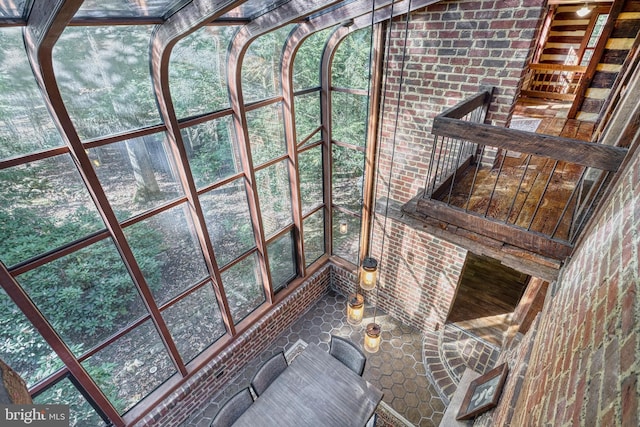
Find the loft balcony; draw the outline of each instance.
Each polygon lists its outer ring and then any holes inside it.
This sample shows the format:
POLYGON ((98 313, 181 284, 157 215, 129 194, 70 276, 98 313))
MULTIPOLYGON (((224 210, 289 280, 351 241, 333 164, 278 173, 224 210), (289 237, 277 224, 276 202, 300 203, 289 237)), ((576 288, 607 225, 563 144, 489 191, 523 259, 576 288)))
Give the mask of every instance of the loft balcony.
POLYGON ((619 167, 628 149, 590 141, 595 124, 563 119, 548 119, 536 132, 493 126, 483 123, 488 110, 492 92, 489 88, 445 111, 434 119, 432 133, 434 137, 425 187, 422 192, 403 208, 403 212, 419 220, 432 229, 439 229, 441 237, 450 238, 468 249, 478 251, 477 246, 490 248, 506 256, 517 257, 540 267, 529 272, 548 278, 571 253, 610 180, 619 167))

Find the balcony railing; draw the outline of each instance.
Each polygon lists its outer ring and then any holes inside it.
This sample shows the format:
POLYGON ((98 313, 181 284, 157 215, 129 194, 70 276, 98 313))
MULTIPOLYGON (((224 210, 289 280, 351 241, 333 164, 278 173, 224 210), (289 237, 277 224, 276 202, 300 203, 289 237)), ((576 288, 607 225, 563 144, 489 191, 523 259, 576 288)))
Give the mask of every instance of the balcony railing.
POLYGON ((530 64, 525 77, 521 93, 524 96, 562 100, 571 101, 574 99, 586 71, 587 67, 583 66, 560 65, 554 64, 530 64))
POLYGON ((417 201, 417 209, 424 214, 554 259, 560 259, 567 256, 593 210, 612 173, 617 170, 627 150, 622 148, 483 124, 491 97, 491 90, 484 91, 435 117, 432 132, 434 140, 423 197, 417 201))

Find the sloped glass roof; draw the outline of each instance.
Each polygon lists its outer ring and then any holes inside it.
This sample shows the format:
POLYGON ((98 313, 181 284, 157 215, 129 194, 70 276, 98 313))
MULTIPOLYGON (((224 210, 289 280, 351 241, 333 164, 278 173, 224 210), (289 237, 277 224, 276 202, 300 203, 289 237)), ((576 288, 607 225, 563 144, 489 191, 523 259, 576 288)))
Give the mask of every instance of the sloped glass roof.
POLYGON ((116 17, 120 18, 143 17, 156 17, 161 18, 174 11, 184 4, 189 0, 90 0, 85 0, 75 16, 77 18, 95 18, 116 17))
POLYGON ((23 18, 24 14, 25 5, 27 0, 0 0, 0 18, 23 18))
POLYGON ((255 0, 249 0, 221 16, 223 20, 228 18, 235 19, 253 19, 284 4, 288 3, 291 0, 277 0, 273 1, 255 0))

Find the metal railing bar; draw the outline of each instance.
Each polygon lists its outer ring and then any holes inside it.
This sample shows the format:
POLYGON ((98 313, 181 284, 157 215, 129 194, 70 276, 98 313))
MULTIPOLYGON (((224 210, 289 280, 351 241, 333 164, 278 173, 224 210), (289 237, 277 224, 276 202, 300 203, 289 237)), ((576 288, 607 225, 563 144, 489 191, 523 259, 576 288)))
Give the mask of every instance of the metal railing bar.
POLYGON ((547 179, 545 185, 544 189, 536 205, 536 207, 531 217, 531 219, 527 228, 528 231, 531 231, 531 227, 544 198, 550 182, 552 178, 558 164, 558 160, 555 160, 554 163, 552 170, 551 170, 547 179))
POLYGON ((508 150, 505 150, 502 158, 500 164, 497 177, 496 177, 488 203, 483 216, 486 217, 487 215, 496 190, 498 181, 500 177, 506 158, 507 158, 508 150))
POLYGON ((429 181, 431 177, 432 169, 435 156, 435 152, 437 148, 438 144, 438 140, 439 136, 435 135, 433 137, 433 142, 431 155, 430 157, 428 169, 424 184, 425 192, 424 197, 427 197, 427 190, 429 185, 429 181))
POLYGON ((568 241, 573 244, 576 236, 583 226, 589 215, 585 214, 592 209, 595 202, 597 198, 597 195, 601 193, 603 187, 607 181, 608 177, 611 172, 607 171, 606 170, 604 178, 600 180, 597 191, 593 195, 590 201, 588 208, 583 210, 584 214, 580 214, 581 217, 580 222, 572 231, 571 229, 568 241))
MULTIPOLYGON (((580 186, 579 184, 583 181, 587 168, 584 168, 577 183, 574 187, 570 196, 567 201, 557 222, 551 234, 550 235, 552 239, 554 237, 565 215, 568 210, 572 200, 577 193, 577 191, 580 186)), ((577 206, 577 199, 576 204, 577 206)))
POLYGON ((449 192, 447 198, 447 204, 450 203, 452 193, 458 168, 460 167, 460 163, 462 155, 463 147, 462 148, 463 141, 461 141, 460 144, 460 148, 458 151, 458 156, 456 166, 453 171, 452 179, 451 180, 451 184, 449 188, 449 192))
POLYGON ((485 146, 481 146, 483 147, 480 150, 480 155, 477 159, 476 166, 476 168, 474 172, 474 176, 470 188, 467 199, 467 202, 465 206, 465 211, 468 211, 470 201, 477 178, 478 173, 480 165, 481 165, 484 154, 485 146))
MULTIPOLYGON (((506 217, 505 222, 509 223, 509 218, 514 207, 519 193, 521 189, 524 180, 528 171, 528 167, 530 162, 531 156, 532 155, 528 155, 525 162, 525 167, 522 175, 519 182, 518 187, 516 191, 510 207, 507 213, 506 217)), ((515 225, 515 220, 514 223, 515 225)))

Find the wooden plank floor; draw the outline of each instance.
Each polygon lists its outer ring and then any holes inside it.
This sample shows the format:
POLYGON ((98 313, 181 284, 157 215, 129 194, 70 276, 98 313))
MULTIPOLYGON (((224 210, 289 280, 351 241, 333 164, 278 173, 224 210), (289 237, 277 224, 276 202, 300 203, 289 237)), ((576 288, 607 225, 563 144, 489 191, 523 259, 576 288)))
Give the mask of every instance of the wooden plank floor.
MULTIPOLYGON (((572 215, 575 200, 572 196, 575 187, 584 171, 582 166, 535 156, 531 156, 511 151, 499 153, 491 165, 472 165, 456 177, 453 187, 441 192, 440 200, 450 204, 484 216, 509 223, 559 239, 566 240, 570 238, 572 215)), ((596 124, 553 117, 542 117, 536 132, 545 134, 589 141, 596 124)))
POLYGON ((510 324, 510 316, 519 302, 529 280, 529 276, 503 265, 498 261, 489 257, 478 255, 468 252, 455 299, 446 322, 453 323, 492 344, 499 346, 510 324))
MULTIPOLYGON (((474 212, 547 234, 551 234, 556 229, 555 238, 568 238, 571 215, 561 218, 563 210, 571 212, 572 204, 566 206, 575 185, 583 171, 582 167, 553 160, 512 152, 498 154, 493 165, 480 167, 474 181, 475 167, 471 167, 461 176, 457 177, 451 192, 447 189, 441 192, 440 199, 474 212)), ((511 323, 511 316, 526 288, 530 277, 502 265, 498 261, 469 252, 459 284, 457 293, 447 321, 499 347, 511 323)), ((596 124, 566 119, 567 104, 558 103, 550 104, 540 100, 531 100, 517 103, 514 114, 522 118, 537 118, 541 120, 536 130, 538 133, 590 141, 596 124)))

